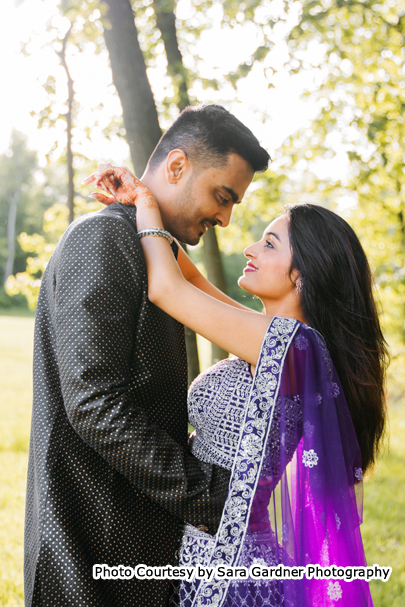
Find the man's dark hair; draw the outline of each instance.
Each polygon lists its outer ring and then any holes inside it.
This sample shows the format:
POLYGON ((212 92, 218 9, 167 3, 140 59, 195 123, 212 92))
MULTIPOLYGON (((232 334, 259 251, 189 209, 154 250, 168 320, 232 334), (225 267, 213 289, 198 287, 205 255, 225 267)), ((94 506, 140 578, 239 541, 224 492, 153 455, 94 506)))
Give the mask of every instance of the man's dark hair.
POLYGON ((258 140, 248 128, 234 116, 220 105, 206 105, 190 106, 184 109, 177 119, 160 139, 149 161, 149 167, 152 171, 163 161, 173 149, 180 149, 186 153, 191 163, 201 171, 213 166, 225 166, 229 153, 235 153, 244 159, 252 168, 256 172, 265 171, 271 159, 267 151, 261 147, 258 140))

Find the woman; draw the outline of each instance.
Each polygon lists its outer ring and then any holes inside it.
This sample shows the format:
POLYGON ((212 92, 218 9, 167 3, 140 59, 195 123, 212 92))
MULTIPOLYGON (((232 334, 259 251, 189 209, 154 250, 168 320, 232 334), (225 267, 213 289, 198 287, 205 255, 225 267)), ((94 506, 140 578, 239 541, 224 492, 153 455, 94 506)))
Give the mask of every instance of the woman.
POLYGON ((339 605, 358 607, 373 605, 366 581, 360 579, 348 581, 343 568, 366 565, 360 532, 362 473, 373 465, 384 429, 385 414, 384 393, 386 349, 373 299, 371 273, 364 251, 349 224, 332 212, 314 205, 293 205, 269 225, 260 241, 243 251, 248 261, 239 285, 262 300, 265 314, 256 313, 217 293, 207 283, 195 281, 197 271, 182 252, 175 262, 154 196, 135 178, 113 167, 99 174, 99 181, 124 203, 137 205, 137 224, 147 262, 149 300, 179 321, 236 356, 219 363, 195 379, 189 394, 189 416, 197 431, 191 449, 200 460, 216 463, 232 470, 229 493, 218 532, 214 538, 188 524, 180 547, 180 564, 191 565, 246 567, 252 574, 246 579, 215 578, 182 582, 173 603, 183 606, 202 605, 259 607, 263 605, 301 607, 339 605), (254 571, 264 572, 272 566, 304 567, 310 563, 341 568, 335 579, 292 579, 286 571, 273 572, 273 578, 256 578, 254 571))

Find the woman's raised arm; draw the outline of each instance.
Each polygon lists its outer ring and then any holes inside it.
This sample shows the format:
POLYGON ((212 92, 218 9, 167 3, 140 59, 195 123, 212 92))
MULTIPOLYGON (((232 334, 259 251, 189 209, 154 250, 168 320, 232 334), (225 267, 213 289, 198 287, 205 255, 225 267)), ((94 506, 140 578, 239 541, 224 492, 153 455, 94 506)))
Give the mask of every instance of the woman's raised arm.
POLYGON ((228 296, 215 286, 208 280, 204 277, 178 242, 176 241, 179 247, 179 253, 177 259, 178 264, 185 279, 194 286, 215 298, 231 306, 247 311, 252 311, 249 307, 245 306, 228 296))
MULTIPOLYGON (((185 279, 174 257, 169 243, 165 238, 153 236, 143 236, 141 240, 145 255, 148 274, 148 294, 149 300, 177 320, 217 345, 254 365, 257 362, 265 333, 272 318, 248 309, 241 309, 228 304, 201 290, 185 279)), ((157 202, 152 193, 136 177, 130 195, 137 207, 137 226, 139 232, 148 228, 164 228, 157 202)), ((99 174, 99 183, 113 174, 117 180, 116 169, 112 167, 99 174)), ((119 201, 119 195, 115 190, 114 194, 119 201)), ((127 203, 128 190, 125 194, 127 203)))

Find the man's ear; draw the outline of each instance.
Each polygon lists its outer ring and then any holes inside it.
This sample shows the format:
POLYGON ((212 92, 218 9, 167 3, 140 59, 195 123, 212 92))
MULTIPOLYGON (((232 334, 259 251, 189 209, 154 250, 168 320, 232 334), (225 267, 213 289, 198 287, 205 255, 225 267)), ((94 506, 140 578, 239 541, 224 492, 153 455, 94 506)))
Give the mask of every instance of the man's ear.
POLYGON ((166 159, 165 168, 165 173, 168 184, 176 185, 183 177, 189 168, 190 163, 186 154, 183 150, 176 149, 171 151, 168 155, 166 159))

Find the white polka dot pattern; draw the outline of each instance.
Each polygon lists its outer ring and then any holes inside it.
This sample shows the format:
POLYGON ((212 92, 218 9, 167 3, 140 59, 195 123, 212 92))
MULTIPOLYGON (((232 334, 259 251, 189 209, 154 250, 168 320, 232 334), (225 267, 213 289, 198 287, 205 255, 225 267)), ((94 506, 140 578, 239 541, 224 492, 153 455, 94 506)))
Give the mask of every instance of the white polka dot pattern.
POLYGON ((27 490, 25 550, 25 589, 27 606, 83 607, 163 605, 167 602, 168 583, 164 581, 105 581, 92 579, 92 565, 96 563, 164 565, 173 562, 184 522, 207 525, 213 534, 218 525, 229 479, 228 471, 200 462, 187 452, 187 371, 183 327, 148 301, 145 263, 135 225, 136 209, 114 204, 100 212, 80 218, 68 228, 51 258, 43 278, 36 314, 34 365, 34 397, 27 490))

